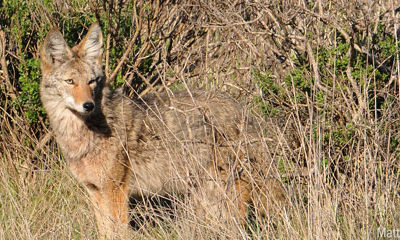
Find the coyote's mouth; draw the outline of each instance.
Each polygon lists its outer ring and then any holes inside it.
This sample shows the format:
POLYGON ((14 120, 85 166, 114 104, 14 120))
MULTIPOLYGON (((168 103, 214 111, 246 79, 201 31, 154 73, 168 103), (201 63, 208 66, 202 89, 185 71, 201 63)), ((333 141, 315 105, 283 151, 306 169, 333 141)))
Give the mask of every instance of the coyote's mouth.
POLYGON ((67 107, 73 114, 83 120, 87 119, 94 111, 94 109, 90 111, 79 111, 73 108, 67 107))

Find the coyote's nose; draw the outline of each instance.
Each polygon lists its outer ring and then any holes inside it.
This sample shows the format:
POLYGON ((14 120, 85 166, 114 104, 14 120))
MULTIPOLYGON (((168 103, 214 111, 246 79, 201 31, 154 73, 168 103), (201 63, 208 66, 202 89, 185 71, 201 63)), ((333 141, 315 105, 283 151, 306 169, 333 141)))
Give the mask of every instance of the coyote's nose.
POLYGON ((83 105, 84 110, 87 112, 89 112, 93 110, 94 106, 93 102, 85 102, 83 105))

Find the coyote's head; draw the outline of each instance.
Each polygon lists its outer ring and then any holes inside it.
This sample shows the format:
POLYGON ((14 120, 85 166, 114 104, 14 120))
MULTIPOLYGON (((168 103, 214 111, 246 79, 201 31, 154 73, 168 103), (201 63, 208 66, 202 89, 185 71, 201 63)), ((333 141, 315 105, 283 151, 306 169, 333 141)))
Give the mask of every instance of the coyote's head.
POLYGON ((48 33, 40 52, 41 60, 41 66, 43 77, 41 91, 43 95, 52 95, 51 102, 55 97, 60 97, 59 100, 64 103, 63 105, 72 111, 81 115, 89 115, 95 108, 96 100, 99 96, 103 84, 104 78, 102 67, 102 50, 103 42, 101 30, 98 23, 94 23, 89 29, 87 34, 79 44, 72 48, 68 46, 59 30, 55 28, 48 33))

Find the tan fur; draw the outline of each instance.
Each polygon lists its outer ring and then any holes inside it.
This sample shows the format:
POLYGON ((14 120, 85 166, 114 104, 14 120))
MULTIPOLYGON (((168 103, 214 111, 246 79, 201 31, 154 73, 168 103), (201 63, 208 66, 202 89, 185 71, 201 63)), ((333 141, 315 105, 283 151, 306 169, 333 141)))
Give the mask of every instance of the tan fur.
POLYGON ((171 194, 188 194, 199 211, 213 216, 226 218, 235 217, 244 218, 247 208, 247 203, 254 202, 259 205, 267 201, 263 192, 268 186, 264 183, 270 180, 273 191, 279 194, 278 198, 282 199, 281 188, 273 178, 271 163, 263 152, 263 143, 258 133, 261 131, 245 111, 236 101, 217 93, 195 92, 179 92, 168 95, 161 94, 162 101, 150 95, 143 99, 130 100, 119 91, 113 91, 105 85, 101 62, 102 50, 102 36, 98 23, 92 25, 87 34, 80 44, 70 50, 57 29, 50 31, 44 42, 41 53, 43 79, 41 83, 41 99, 47 111, 53 131, 71 170, 76 179, 86 187, 93 203, 100 234, 105 237, 113 238, 113 234, 124 230, 128 225, 128 197, 136 197, 171 194), (92 101, 96 104, 93 111, 85 112, 81 105, 88 101, 92 101), (75 84, 69 84, 67 79, 72 79, 75 84))

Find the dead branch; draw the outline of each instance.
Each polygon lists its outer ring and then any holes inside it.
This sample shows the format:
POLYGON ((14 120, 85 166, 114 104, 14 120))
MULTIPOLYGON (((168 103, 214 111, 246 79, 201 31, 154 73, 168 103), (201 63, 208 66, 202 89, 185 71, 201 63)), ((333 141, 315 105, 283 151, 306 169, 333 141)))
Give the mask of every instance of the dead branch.
POLYGON ((11 98, 15 98, 16 96, 16 92, 10 81, 7 64, 6 57, 6 40, 4 31, 0 31, 0 62, 2 69, 2 76, 3 74, 5 84, 8 90, 8 93, 11 98))

